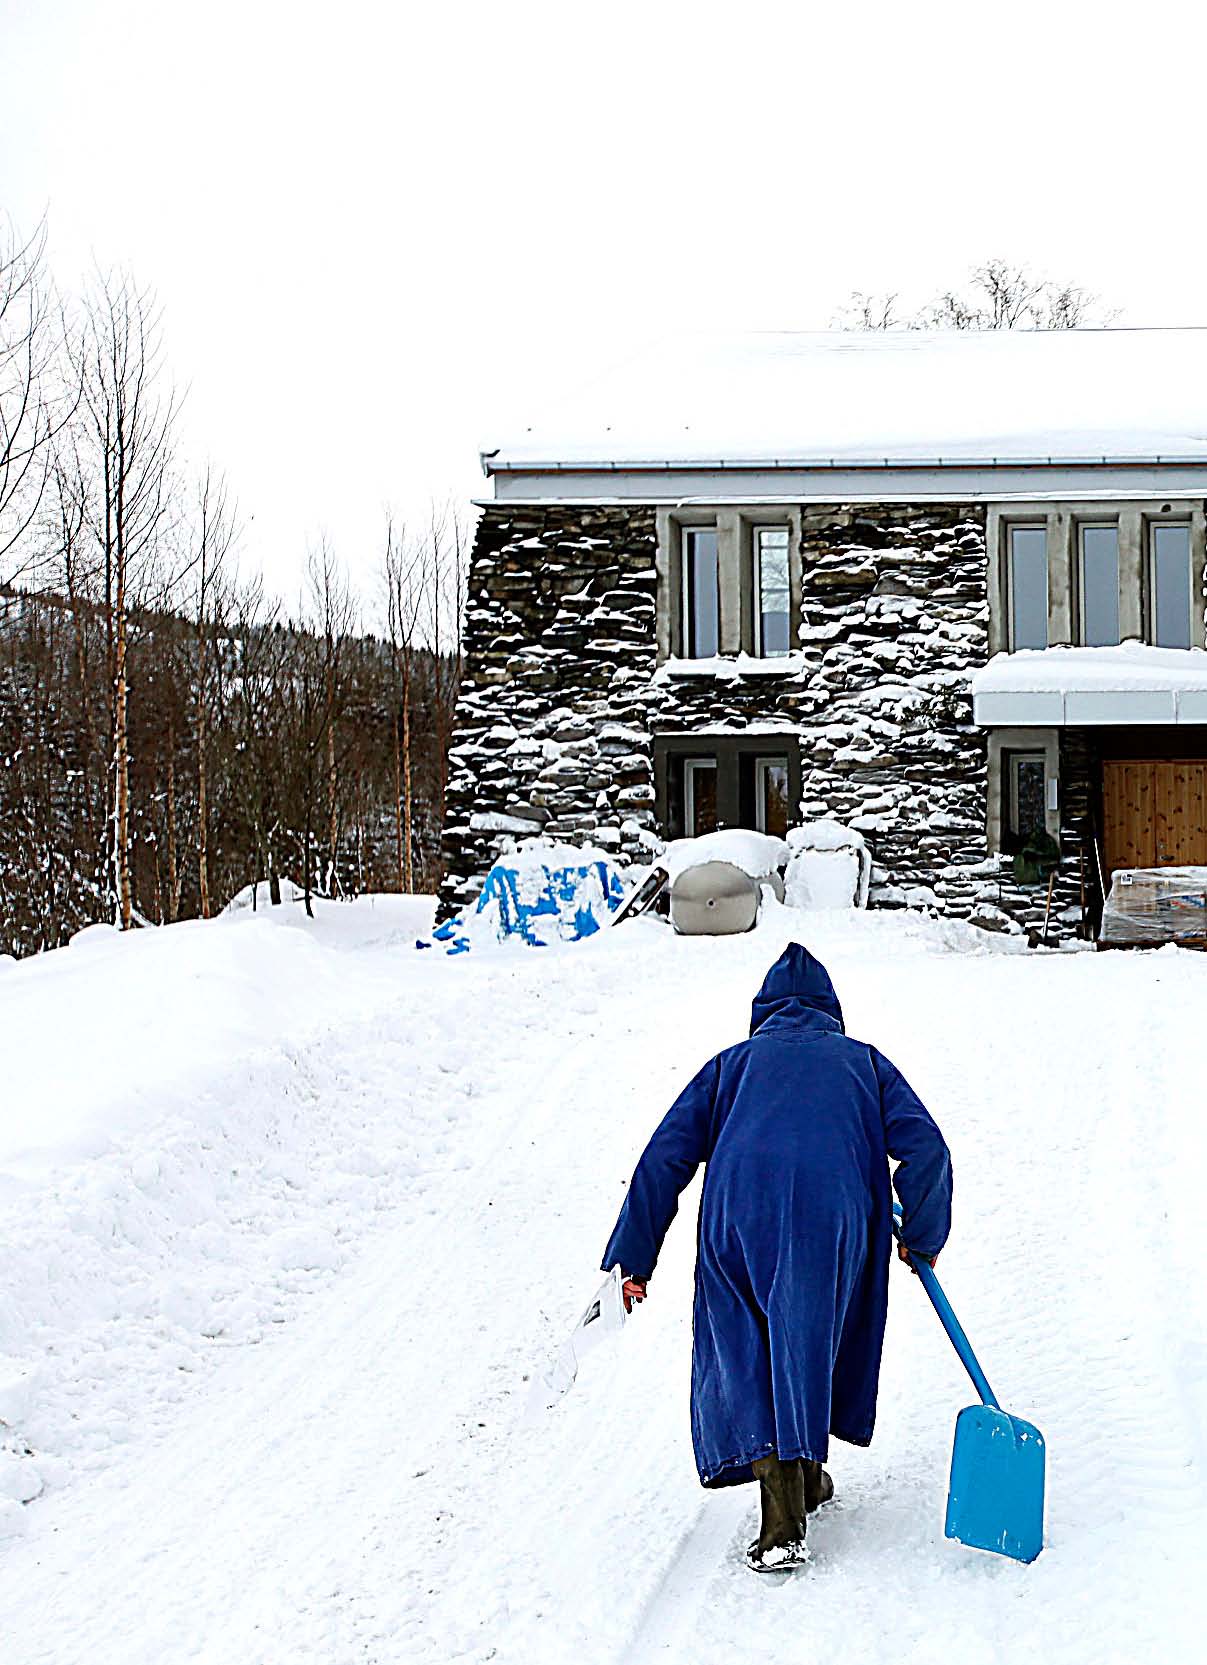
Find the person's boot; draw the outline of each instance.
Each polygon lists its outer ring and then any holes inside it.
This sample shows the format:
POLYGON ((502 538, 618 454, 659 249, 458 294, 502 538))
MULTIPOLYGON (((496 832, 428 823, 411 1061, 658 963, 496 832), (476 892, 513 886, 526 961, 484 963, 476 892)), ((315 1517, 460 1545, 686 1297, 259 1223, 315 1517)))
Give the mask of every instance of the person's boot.
POLYGON ((801 1463, 804 1498, 804 1507, 806 1514, 812 1513, 822 1504, 831 1500, 834 1494, 833 1479, 820 1463, 801 1459, 801 1463))
POLYGON ((748 1547, 747 1563, 755 1571, 784 1570, 803 1563, 808 1558, 805 1545, 806 1515, 805 1477, 802 1464, 797 1461, 783 1462, 773 1454, 752 1463, 752 1471, 760 1486, 761 1528, 759 1537, 748 1547))

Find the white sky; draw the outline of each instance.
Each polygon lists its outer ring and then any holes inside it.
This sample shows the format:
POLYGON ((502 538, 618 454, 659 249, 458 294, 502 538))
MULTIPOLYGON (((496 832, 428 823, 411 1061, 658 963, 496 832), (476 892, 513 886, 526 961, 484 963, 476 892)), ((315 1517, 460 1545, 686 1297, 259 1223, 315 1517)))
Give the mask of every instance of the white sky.
POLYGON ((167 357, 187 396, 186 446, 223 464, 248 516, 244 558, 286 594, 296 593, 308 543, 324 529, 367 593, 372 587, 385 501, 418 518, 433 495, 484 496, 478 444, 514 434, 564 386, 667 329, 824 328, 852 289, 898 289, 918 301, 996 252, 1098 290, 1127 323, 1205 323, 1200 80, 1207 25, 1200 8, 1160 4, 859 4, 554 3, 271 3, 267 0, 0 0, 0 205, 24 226, 49 207, 55 274, 69 287, 97 260, 131 265, 165 304, 167 357))

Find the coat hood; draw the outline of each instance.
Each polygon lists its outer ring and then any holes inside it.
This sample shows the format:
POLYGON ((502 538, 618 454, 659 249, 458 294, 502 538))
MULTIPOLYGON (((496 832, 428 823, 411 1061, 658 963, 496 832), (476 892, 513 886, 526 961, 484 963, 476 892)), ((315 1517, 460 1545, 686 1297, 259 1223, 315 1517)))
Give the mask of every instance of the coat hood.
POLYGON ((778 1025, 803 1022, 810 1026, 828 1028, 834 1025, 845 1034, 841 1007, 826 968, 802 945, 792 942, 769 970, 753 1003, 750 1033, 754 1034, 774 1019, 778 1025), (818 1015, 832 1021, 822 1024, 817 1023, 818 1015))

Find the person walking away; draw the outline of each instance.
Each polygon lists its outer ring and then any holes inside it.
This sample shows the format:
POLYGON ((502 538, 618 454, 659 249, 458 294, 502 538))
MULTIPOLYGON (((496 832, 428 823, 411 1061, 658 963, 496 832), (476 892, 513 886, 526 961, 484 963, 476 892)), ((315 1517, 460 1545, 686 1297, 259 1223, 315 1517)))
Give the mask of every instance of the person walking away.
POLYGON ((791 944, 771 968, 753 1004, 749 1038, 709 1061, 681 1093, 654 1133, 637 1166, 602 1261, 603 1270, 622 1269, 626 1309, 643 1300, 681 1194, 701 1164, 706 1164, 699 1212, 693 1331, 691 1428, 699 1480, 706 1489, 758 1481, 761 1505, 760 1534, 748 1549, 748 1564, 757 1572, 788 1568, 805 1560, 806 1517, 834 1493, 826 1464, 830 1437, 866 1447, 874 1428, 891 1259, 892 1182, 902 1207, 900 1258, 935 1259, 947 1241, 951 1221, 952 1171, 948 1147, 933 1119, 898 1070, 872 1046, 847 1037, 839 1003, 826 968, 800 944, 791 944))

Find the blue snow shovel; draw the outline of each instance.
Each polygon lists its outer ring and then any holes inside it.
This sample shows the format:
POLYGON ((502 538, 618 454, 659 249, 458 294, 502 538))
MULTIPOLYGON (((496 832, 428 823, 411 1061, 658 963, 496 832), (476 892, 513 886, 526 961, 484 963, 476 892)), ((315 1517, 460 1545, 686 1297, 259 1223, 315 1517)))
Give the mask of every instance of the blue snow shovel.
MULTIPOLYGON (((945 1528, 946 1536, 969 1546, 1002 1554, 1028 1564, 1042 1551, 1045 1474, 1045 1441, 1032 1423, 1003 1412, 930 1265, 917 1256, 909 1262, 916 1271, 983 1403, 962 1409, 956 1420, 945 1528)), ((894 1203, 893 1231, 899 1240, 900 1208, 894 1203)))

